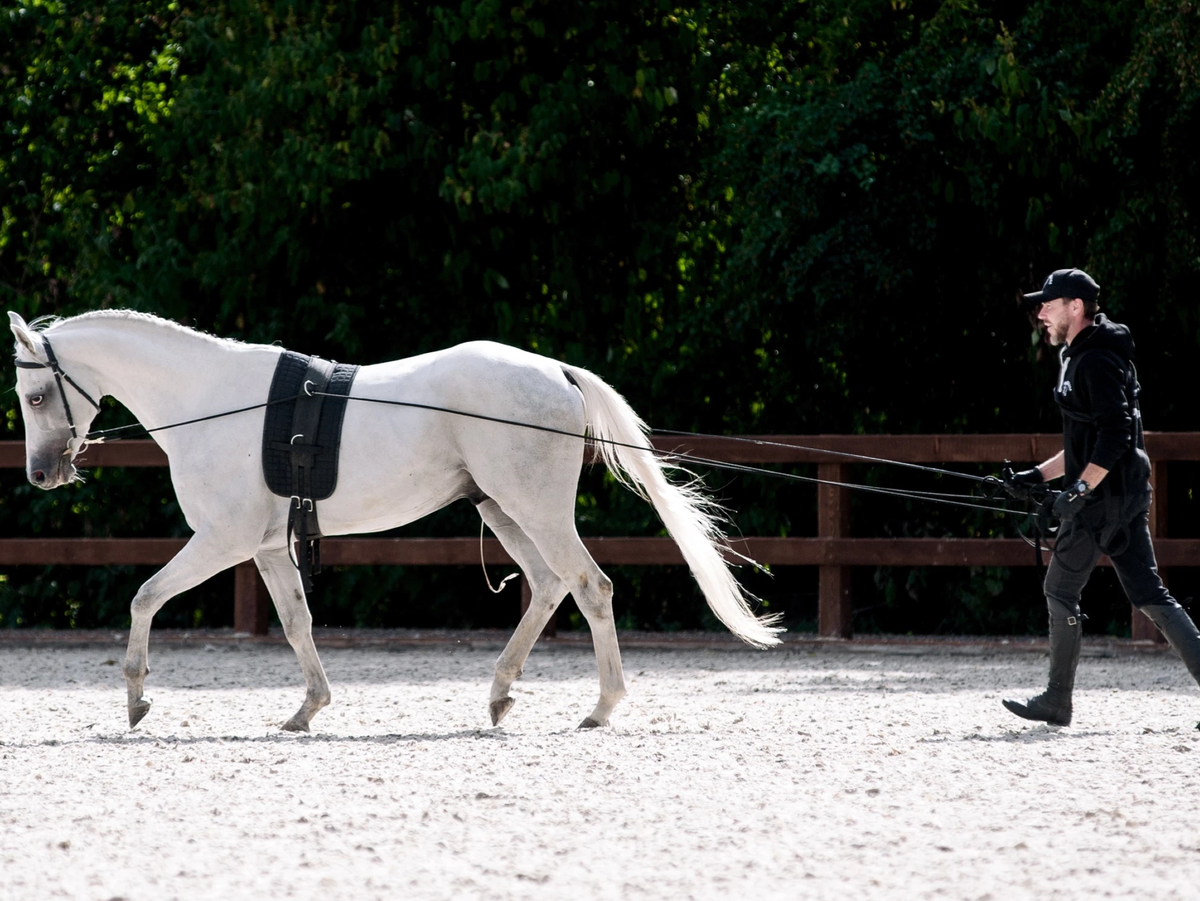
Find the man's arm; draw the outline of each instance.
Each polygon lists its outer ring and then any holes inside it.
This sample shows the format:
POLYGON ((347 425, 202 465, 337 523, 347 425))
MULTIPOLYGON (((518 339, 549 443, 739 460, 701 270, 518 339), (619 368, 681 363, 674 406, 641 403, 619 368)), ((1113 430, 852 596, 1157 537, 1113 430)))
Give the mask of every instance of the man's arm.
POLYGON ((1105 477, 1108 474, 1109 470, 1090 462, 1085 468, 1081 474, 1080 478, 1087 483, 1090 489, 1094 490, 1105 477))
POLYGON ((1112 352, 1102 351, 1083 355, 1076 373, 1077 386, 1089 400, 1097 432, 1096 442, 1091 454, 1091 460, 1080 476, 1093 489, 1128 451, 1133 441, 1133 417, 1136 411, 1132 407, 1126 392, 1127 371, 1125 362, 1112 352))
POLYGON ((1044 482, 1048 482, 1056 478, 1063 476, 1065 471, 1065 461, 1064 463, 1065 452, 1060 450, 1056 455, 1042 463, 1037 467, 1044 482))
MULTIPOLYGON (((1047 482, 1064 475, 1065 470, 1064 451, 1060 452, 1037 467, 1043 480, 1047 482)), ((1082 472, 1080 478, 1087 483, 1090 488, 1094 490, 1110 471, 1090 461, 1082 472)))

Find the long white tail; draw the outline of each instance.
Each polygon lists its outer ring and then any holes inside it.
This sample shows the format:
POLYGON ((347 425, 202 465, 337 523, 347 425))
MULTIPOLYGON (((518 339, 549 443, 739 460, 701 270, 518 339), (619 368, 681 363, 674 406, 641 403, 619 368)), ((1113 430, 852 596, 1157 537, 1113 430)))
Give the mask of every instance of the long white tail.
POLYGON ((563 364, 563 368, 583 396, 587 429, 594 438, 602 458, 615 477, 652 504, 671 536, 676 542, 713 613, 737 636, 750 644, 761 647, 778 644, 777 633, 783 630, 774 624, 780 616, 756 617, 750 610, 746 593, 734 576, 717 547, 726 539, 721 526, 722 517, 718 506, 694 487, 674 484, 665 477, 663 464, 653 452, 647 436, 649 429, 619 393, 593 373, 563 364))

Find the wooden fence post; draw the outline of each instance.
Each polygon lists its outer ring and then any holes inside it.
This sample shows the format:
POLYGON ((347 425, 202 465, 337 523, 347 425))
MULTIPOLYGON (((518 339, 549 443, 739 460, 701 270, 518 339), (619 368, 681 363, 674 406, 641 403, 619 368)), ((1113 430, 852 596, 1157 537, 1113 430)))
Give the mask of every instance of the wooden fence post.
MULTIPOLYGON (((823 637, 850 639, 853 634, 852 620, 853 606, 851 591, 851 566, 820 565, 819 570, 819 589, 818 632, 823 637)), ((821 483, 818 487, 818 537, 823 538, 844 538, 850 535, 850 506, 849 489, 821 483)), ((845 463, 818 463, 818 479, 847 483, 850 475, 850 465, 845 463)))
POLYGON ((271 607, 269 593, 255 565, 251 560, 234 567, 235 589, 234 632, 261 636, 268 634, 271 607))
MULTIPOLYGON (((1167 538, 1167 523, 1168 505, 1167 501, 1168 479, 1168 461, 1152 462, 1151 482, 1153 498, 1149 516, 1149 525, 1152 538, 1167 538)), ((1131 607, 1131 637, 1136 640, 1148 640, 1164 644, 1166 639, 1149 618, 1135 607, 1131 607)), ((1168 572, 1164 569, 1159 570, 1165 585, 1168 581, 1168 572)))

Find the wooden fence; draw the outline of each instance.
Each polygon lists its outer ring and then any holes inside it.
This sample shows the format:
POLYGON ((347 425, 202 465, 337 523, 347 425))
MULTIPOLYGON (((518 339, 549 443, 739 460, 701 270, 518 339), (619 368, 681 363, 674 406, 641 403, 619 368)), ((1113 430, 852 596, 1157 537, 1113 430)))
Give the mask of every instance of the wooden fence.
MULTIPOLYGON (((771 566, 815 566, 819 568, 819 634, 832 638, 852 637, 851 571, 854 566, 1035 566, 1032 551, 1021 539, 852 538, 849 489, 818 485, 816 537, 746 537, 732 542, 738 551, 771 566)), ((907 462, 935 464, 987 463, 997 467, 1006 458, 1019 464, 1046 460, 1061 448, 1060 434, 998 434, 982 435, 758 436, 774 445, 751 444, 724 438, 654 438, 655 446, 717 460, 758 465, 815 463, 819 479, 850 482, 853 463, 826 451, 837 451, 907 462)), ((21 538, 0 540, 0 565, 162 565, 182 547, 186 539, 146 538, 21 538)), ((325 565, 467 565, 479 563, 479 538, 333 538, 322 541, 322 558, 325 565)), ((1167 538, 1166 486, 1172 461, 1200 461, 1200 433, 1158 433, 1146 434, 1146 445, 1152 460, 1156 500, 1151 513, 1151 527, 1160 568, 1200 566, 1200 539, 1167 538)), ((654 565, 683 564, 682 556, 670 538, 605 537, 584 539, 589 551, 599 564, 654 565)), ((252 562, 235 568, 235 629, 265 635, 270 611, 265 589, 252 562)), ((88 447, 84 462, 90 468, 110 466, 147 467, 168 465, 166 457, 152 440, 138 440, 88 447)), ((0 442, 0 467, 24 467, 23 442, 0 442)), ((483 541, 483 557, 489 565, 514 563, 495 538, 483 541)), ((1133 611, 1132 637, 1157 640, 1161 637, 1148 619, 1133 611)), ((523 607, 528 601, 527 590, 522 589, 523 607)))

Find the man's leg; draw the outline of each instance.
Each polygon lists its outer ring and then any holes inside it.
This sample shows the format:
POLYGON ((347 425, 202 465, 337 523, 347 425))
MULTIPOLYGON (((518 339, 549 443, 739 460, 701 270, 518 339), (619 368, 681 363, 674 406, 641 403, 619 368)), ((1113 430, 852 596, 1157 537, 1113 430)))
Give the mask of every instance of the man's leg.
POLYGON ((1164 635, 1171 646, 1180 656, 1195 680, 1200 684, 1200 632, 1188 614, 1174 599, 1163 584, 1158 572, 1149 530, 1147 513, 1143 512, 1130 523, 1127 545, 1121 552, 1112 556, 1113 566, 1124 589, 1132 604, 1148 616, 1164 635))
POLYGON ((1082 629, 1080 607, 1081 592, 1101 555, 1095 537, 1087 526, 1078 520, 1061 529, 1047 572, 1044 585, 1048 609, 1050 659, 1048 685, 1044 692, 1026 701, 1005 698, 1001 703, 1011 712, 1023 718, 1063 726, 1070 724, 1072 717, 1072 693, 1081 649, 1082 629))

